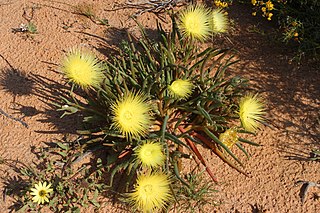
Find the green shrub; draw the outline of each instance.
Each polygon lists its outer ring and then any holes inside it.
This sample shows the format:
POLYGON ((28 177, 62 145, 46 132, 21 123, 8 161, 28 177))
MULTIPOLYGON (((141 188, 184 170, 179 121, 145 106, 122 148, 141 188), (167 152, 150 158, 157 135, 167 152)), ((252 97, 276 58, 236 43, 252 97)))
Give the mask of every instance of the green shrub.
MULTIPOLYGON (((120 192, 125 200, 135 209, 145 212, 166 208, 183 197, 190 197, 186 202, 195 202, 201 205, 208 202, 204 198, 213 192, 211 184, 201 183, 200 176, 194 173, 184 176, 184 162, 194 160, 201 166, 201 170, 206 171, 213 182, 217 182, 217 177, 207 163, 198 147, 202 146, 214 153, 228 165, 246 176, 241 159, 232 152, 236 147, 249 158, 245 145, 259 145, 245 139, 248 134, 255 134, 264 122, 265 106, 259 95, 248 92, 248 81, 238 76, 234 76, 228 73, 230 66, 237 62, 234 58, 233 49, 222 49, 210 47, 203 48, 201 42, 213 35, 218 35, 227 31, 228 27, 227 15, 219 10, 212 10, 202 5, 190 6, 176 13, 171 11, 171 29, 166 31, 157 23, 157 37, 150 37, 144 28, 138 24, 141 30, 141 38, 136 38, 129 34, 114 54, 108 56, 108 60, 100 61, 91 51, 75 48, 68 52, 61 65, 61 70, 70 83, 68 89, 61 91, 60 102, 56 104, 63 117, 72 114, 80 115, 83 119, 83 127, 78 131, 79 137, 75 144, 56 143, 60 151, 56 151, 63 159, 61 173, 57 175, 52 171, 57 171, 56 165, 47 164, 48 175, 45 169, 38 175, 33 171, 26 180, 28 187, 25 191, 22 202, 25 209, 40 209, 43 204, 49 203, 49 208, 55 211, 62 208, 77 209, 82 206, 87 207, 89 202, 98 208, 100 205, 97 201, 98 194, 107 189, 113 190, 117 177, 121 178, 120 192), (99 158, 90 164, 91 168, 82 167, 74 173, 74 165, 79 157, 94 153, 98 150, 103 153, 104 158, 99 158), (107 176, 107 181, 102 181, 103 175, 107 176)), ((190 205, 183 202, 183 206, 188 209, 190 205)))
POLYGON ((279 27, 283 34, 283 41, 287 43, 290 42, 295 42, 298 47, 298 56, 302 56, 305 54, 315 56, 319 56, 320 46, 320 2, 316 0, 306 0, 302 1, 298 0, 251 0, 251 4, 254 6, 254 10, 253 15, 260 14, 270 20, 274 19, 278 21, 279 27))

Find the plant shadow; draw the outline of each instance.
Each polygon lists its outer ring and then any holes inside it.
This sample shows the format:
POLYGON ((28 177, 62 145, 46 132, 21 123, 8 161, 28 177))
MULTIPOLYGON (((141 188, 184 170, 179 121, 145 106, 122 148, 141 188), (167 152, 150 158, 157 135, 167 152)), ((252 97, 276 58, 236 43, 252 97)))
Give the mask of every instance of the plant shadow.
POLYGON ((9 212, 15 212, 21 208, 23 207, 23 203, 21 199, 19 198, 23 197, 26 192, 30 187, 30 183, 27 178, 23 177, 23 176, 29 172, 30 172, 30 168, 28 166, 21 162, 17 160, 1 159, 0 166, 1 166, 2 174, 0 177, 0 179, 3 185, 3 201, 6 201, 7 197, 8 196, 12 198, 13 198, 12 205, 8 207, 9 212))
POLYGON ((311 149, 320 147, 320 115, 319 111, 320 105, 320 77, 319 69, 320 61, 309 61, 306 59, 296 62, 293 60, 297 52, 295 48, 298 45, 293 43, 285 44, 278 39, 281 37, 276 21, 268 21, 261 17, 255 17, 251 16, 251 7, 248 5, 235 3, 229 13, 232 20, 236 23, 237 29, 232 29, 233 32, 228 36, 228 44, 231 44, 238 50, 241 63, 232 69, 233 73, 242 75, 249 79, 254 91, 261 93, 265 100, 268 111, 268 121, 274 129, 274 135, 278 138, 279 142, 276 146, 280 152, 287 153, 289 158, 297 160, 306 159, 311 149), (291 143, 291 147, 287 145, 291 143))
MULTIPOLYGON (((53 134, 59 133, 64 134, 71 133, 76 133, 77 128, 79 128, 81 122, 81 116, 77 115, 70 115, 65 117, 61 120, 62 113, 57 110, 57 109, 64 104, 62 100, 70 90, 70 86, 67 84, 62 84, 58 82, 40 75, 34 74, 30 75, 35 84, 34 95, 42 102, 44 106, 44 110, 41 111, 33 110, 33 113, 43 115, 37 121, 43 123, 47 123, 51 124, 53 130, 44 131, 42 130, 36 130, 37 133, 53 134)), ((24 106, 20 107, 20 114, 25 114, 24 110, 28 109, 32 112, 32 107, 28 106, 24 106)))
POLYGON ((0 79, 0 85, 5 92, 10 94, 13 96, 14 100, 13 102, 15 102, 15 97, 18 96, 27 96, 32 94, 34 89, 34 82, 25 74, 21 71, 16 69, 6 69, 1 72, 0 79))

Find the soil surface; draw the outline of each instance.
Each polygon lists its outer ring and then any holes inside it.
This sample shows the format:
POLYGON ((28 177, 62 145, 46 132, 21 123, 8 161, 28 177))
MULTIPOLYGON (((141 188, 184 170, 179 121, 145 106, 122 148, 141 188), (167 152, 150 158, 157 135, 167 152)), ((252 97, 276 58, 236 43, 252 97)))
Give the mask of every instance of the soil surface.
MULTIPOLYGON (((208 208, 207 212, 320 212, 320 188, 312 187, 308 192, 303 205, 301 201, 300 194, 301 185, 295 186, 296 181, 320 182, 320 162, 309 161, 311 149, 320 148, 319 133, 320 86, 319 63, 303 62, 299 64, 291 62, 295 51, 275 40, 272 28, 273 23, 251 16, 250 7, 234 4, 228 13, 233 21, 233 27, 229 34, 213 41, 210 45, 234 47, 240 61, 230 69, 230 75, 242 75, 251 80, 251 88, 264 96, 269 110, 268 115, 270 125, 251 139, 263 146, 257 147, 246 147, 252 157, 248 160, 243 157, 249 177, 240 174, 223 163, 207 150, 205 157, 221 183, 215 187, 220 191, 213 195, 215 201, 222 202, 221 206, 208 208)), ((129 16, 140 11, 136 8, 122 7, 126 1, 100 0, 75 1, 69 0, 60 1, 38 0, 2 0, 0 5, 0 156, 4 159, 18 160, 26 164, 32 163, 36 158, 33 152, 35 147, 45 146, 45 143, 61 139, 67 134, 74 134, 79 121, 78 117, 67 117, 60 119, 61 113, 57 111, 51 103, 54 92, 65 85, 65 80, 59 72, 59 64, 65 52, 76 46, 84 46, 96 52, 101 59, 106 59, 111 52, 110 50, 126 37, 126 31, 136 33, 138 26, 129 16), (93 6, 93 10, 97 17, 108 20, 108 25, 100 25, 82 15, 76 14, 74 7, 80 3, 85 3, 93 6), (37 28, 37 34, 29 34, 20 32, 29 21, 33 22, 37 28)), ((137 17, 138 21, 152 32, 156 27, 156 15, 152 13, 145 13, 137 17)), ((9 208, 12 204, 12 200, 8 196, 6 200, 0 199, 0 212, 9 212, 9 208)), ((120 208, 111 205, 102 209, 101 212, 126 212, 120 208)), ((8 175, 10 169, 0 163, 0 176, 8 175)), ((0 181, 0 189, 3 190, 5 183, 0 181)))

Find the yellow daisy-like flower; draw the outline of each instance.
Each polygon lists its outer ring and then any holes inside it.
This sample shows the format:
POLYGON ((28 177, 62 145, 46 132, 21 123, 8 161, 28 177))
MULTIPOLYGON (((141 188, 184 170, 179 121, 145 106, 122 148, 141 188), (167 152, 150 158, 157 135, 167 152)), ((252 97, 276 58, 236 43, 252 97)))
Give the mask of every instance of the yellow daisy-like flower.
POLYGON ((191 95, 192 91, 192 90, 194 86, 189 80, 178 79, 173 82, 168 87, 170 93, 169 94, 176 99, 186 99, 191 95))
POLYGON ((236 128, 232 127, 234 128, 231 128, 227 130, 223 133, 222 132, 219 136, 219 140, 224 144, 230 149, 238 140, 238 136, 237 133, 236 128))
POLYGON ((249 131, 254 132, 259 128, 260 124, 260 123, 264 121, 265 109, 265 107, 263 103, 259 97, 258 98, 256 93, 256 95, 249 94, 240 99, 239 105, 240 111, 239 109, 239 114, 242 125, 243 126, 245 130, 249 131))
POLYGON ((214 9, 216 10, 212 10, 211 14, 210 25, 212 32, 217 34, 218 33, 223 33, 227 31, 229 26, 228 18, 226 14, 221 10, 219 9, 214 9))
POLYGON ((181 31, 184 36, 200 40, 201 41, 205 40, 210 34, 210 27, 209 23, 210 15, 209 17, 210 11, 202 5, 190 5, 185 9, 180 12, 179 17, 180 22, 178 23, 178 27, 181 31))
POLYGON ((167 203, 172 197, 171 191, 169 186, 170 184, 170 178, 166 175, 162 173, 156 173, 152 174, 151 173, 147 174, 142 174, 138 175, 136 184, 134 188, 133 192, 128 194, 129 199, 128 200, 135 208, 144 212, 153 212, 161 209, 165 207, 167 203))
POLYGON ((151 114, 149 114, 151 107, 146 101, 146 97, 139 93, 133 94, 135 93, 128 92, 122 97, 114 103, 112 105, 113 120, 115 128, 119 130, 123 135, 130 139, 132 138, 138 138, 147 134, 149 128, 152 122, 151 114))
POLYGON ((49 198, 48 200, 49 194, 54 190, 51 188, 51 184, 46 185, 48 184, 46 182, 42 183, 41 184, 40 180, 38 184, 35 184, 35 188, 31 188, 31 193, 29 193, 35 197, 32 198, 33 202, 37 202, 39 204, 44 204, 45 202, 49 202, 49 198))
POLYGON ((82 51, 78 49, 73 49, 68 53, 63 62, 61 70, 62 70, 70 81, 82 87, 82 88, 86 88, 90 86, 98 86, 102 80, 103 80, 104 76, 102 72, 102 68, 99 63, 95 56, 91 52, 82 51))
POLYGON ((145 144, 139 145, 135 151, 135 154, 137 158, 142 164, 143 166, 150 167, 156 167, 160 166, 164 164, 165 156, 162 151, 162 146, 160 143, 152 142, 146 142, 145 144))

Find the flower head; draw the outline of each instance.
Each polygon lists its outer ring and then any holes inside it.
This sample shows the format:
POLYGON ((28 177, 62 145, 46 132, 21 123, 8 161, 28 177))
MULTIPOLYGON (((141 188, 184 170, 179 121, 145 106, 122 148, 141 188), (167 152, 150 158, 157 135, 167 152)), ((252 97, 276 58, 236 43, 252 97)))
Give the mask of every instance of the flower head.
POLYGON ((49 197, 49 193, 50 193, 54 190, 51 188, 51 184, 46 185, 48 184, 46 182, 42 183, 41 184, 40 180, 38 184, 35 184, 35 188, 31 188, 31 193, 29 193, 35 197, 32 198, 33 202, 37 202, 39 204, 44 204, 45 202, 49 202, 48 195, 49 197))
POLYGON ((264 121, 265 107, 263 103, 259 97, 258 98, 256 93, 256 95, 249 94, 240 99, 239 105, 240 111, 239 109, 239 114, 242 125, 243 126, 245 130, 255 132, 259 127, 261 122, 264 121))
POLYGON ((162 173, 153 173, 155 174, 148 173, 150 174, 142 174, 138 175, 136 184, 134 188, 133 192, 128 194, 129 199, 128 199, 131 204, 136 208, 145 212, 152 212, 156 210, 164 208, 171 197, 172 197, 169 185, 170 183, 170 178, 166 175, 162 173))
POLYGON ((147 134, 147 133, 152 121, 150 113, 151 107, 146 101, 146 97, 141 94, 128 92, 122 97, 118 100, 112 105, 113 120, 115 128, 119 130, 123 135, 130 139, 132 138, 138 138, 147 134))
POLYGON ((171 96, 177 99, 186 99, 191 95, 193 87, 193 85, 189 80, 177 79, 168 86, 169 91, 171 96))
POLYGON ((216 9, 212 11, 211 16, 210 26, 213 33, 223 33, 227 31, 229 24, 227 15, 220 10, 220 9, 216 9))
POLYGON ((72 82, 84 88, 91 86, 98 86, 101 81, 104 77, 103 72, 102 74, 102 69, 98 61, 93 54, 88 52, 84 52, 78 49, 72 49, 65 58, 62 65, 62 70, 69 79, 72 82))
POLYGON ((224 8, 228 7, 228 3, 226 2, 221 2, 221 0, 214 0, 214 2, 215 6, 220 8, 224 8))
POLYGON ((219 136, 219 140, 224 144, 230 149, 238 140, 238 137, 237 132, 235 128, 231 128, 225 131, 225 132, 220 134, 219 136))
POLYGON ((143 166, 150 167, 157 167, 163 165, 165 158, 165 156, 162 151, 162 146, 160 143, 154 142, 146 142, 145 144, 139 145, 135 151, 135 154, 137 158, 142 164, 143 166))
POLYGON ((271 19, 273 15, 272 13, 268 13, 267 16, 267 20, 271 21, 271 19))
POLYGON ((185 9, 180 12, 179 17, 180 22, 179 22, 178 26, 184 36, 197 39, 201 41, 205 40, 210 34, 210 28, 209 21, 210 17, 209 15, 210 13, 208 9, 207 9, 202 5, 190 5, 185 9))
POLYGON ((266 6, 267 10, 271 11, 272 10, 274 9, 274 5, 270 0, 266 2, 266 6))

